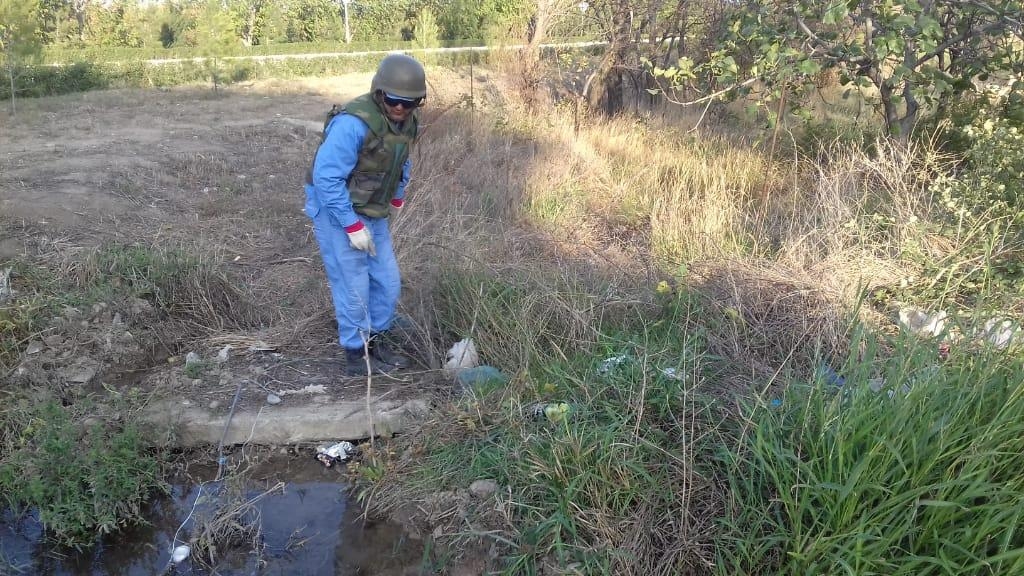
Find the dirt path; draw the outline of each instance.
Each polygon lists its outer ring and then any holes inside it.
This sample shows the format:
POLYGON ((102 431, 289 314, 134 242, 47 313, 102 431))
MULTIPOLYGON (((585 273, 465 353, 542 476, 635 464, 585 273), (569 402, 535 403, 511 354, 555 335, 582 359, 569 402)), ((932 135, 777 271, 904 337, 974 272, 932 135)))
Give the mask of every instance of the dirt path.
MULTIPOLYGON (((260 406, 271 392, 292 403, 360 398, 366 393, 365 384, 341 380, 332 314, 315 243, 303 207, 302 179, 319 137, 317 128, 331 103, 345 101, 369 87, 370 74, 353 74, 341 78, 262 82, 232 87, 215 95, 209 87, 95 92, 20 102, 18 116, 0 115, 0 270, 5 261, 28 260, 51 262, 56 269, 71 272, 92 251, 111 244, 176 249, 212 257, 235 284, 222 289, 246 295, 255 311, 247 323, 195 326, 191 316, 170 326, 144 302, 100 302, 86 308, 67 310, 24 345, 27 354, 14 377, 26 384, 57 381, 64 387, 132 386, 224 414, 241 382, 245 383, 240 405, 260 406), (203 359, 200 369, 184 370, 184 355, 193 350, 203 359), (230 345, 227 362, 218 362, 215 353, 230 345)), ((377 390, 392 400, 434 378, 424 371, 394 380, 377 379, 377 390)), ((209 300, 221 298, 215 286, 209 300)))

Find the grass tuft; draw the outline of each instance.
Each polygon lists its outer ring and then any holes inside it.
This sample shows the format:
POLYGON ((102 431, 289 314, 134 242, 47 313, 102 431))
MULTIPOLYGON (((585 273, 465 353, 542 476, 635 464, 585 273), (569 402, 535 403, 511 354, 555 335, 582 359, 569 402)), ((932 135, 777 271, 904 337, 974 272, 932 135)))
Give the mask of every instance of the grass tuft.
POLYGON ((722 456, 733 497, 717 560, 721 573, 786 574, 1016 574, 1024 569, 1024 538, 1017 528, 1024 513, 1024 455, 1024 390, 1021 385, 1024 361, 1018 353, 984 349, 957 349, 945 363, 937 363, 934 347, 902 339, 886 344, 896 351, 890 358, 876 358, 880 343, 865 338, 865 359, 847 367, 842 389, 821 381, 791 386, 778 408, 755 402, 746 403, 734 445, 722 456))

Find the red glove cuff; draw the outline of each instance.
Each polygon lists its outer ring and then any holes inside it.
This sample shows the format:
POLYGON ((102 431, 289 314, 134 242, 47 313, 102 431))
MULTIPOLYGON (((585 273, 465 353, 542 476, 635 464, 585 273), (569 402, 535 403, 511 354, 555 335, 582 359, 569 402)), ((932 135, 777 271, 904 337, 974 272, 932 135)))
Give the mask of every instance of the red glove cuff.
POLYGON ((404 204, 404 199, 401 199, 395 198, 391 200, 391 205, 396 208, 402 208, 404 204))
POLYGON ((363 229, 364 225, 361 221, 357 220, 355 224, 348 226, 344 228, 345 232, 349 234, 357 232, 363 229))

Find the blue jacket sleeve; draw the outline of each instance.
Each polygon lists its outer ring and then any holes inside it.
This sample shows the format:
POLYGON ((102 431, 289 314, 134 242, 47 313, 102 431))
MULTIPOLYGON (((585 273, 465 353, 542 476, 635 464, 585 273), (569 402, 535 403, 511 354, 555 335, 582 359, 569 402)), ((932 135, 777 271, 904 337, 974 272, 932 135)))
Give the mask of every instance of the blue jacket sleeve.
POLYGON ((328 126, 325 139, 317 153, 313 169, 313 183, 320 210, 326 210, 333 223, 343 228, 356 224, 358 219, 353 209, 347 186, 347 181, 358 160, 358 155, 368 129, 362 121, 353 115, 341 114, 333 119, 328 126))
POLYGON ((398 200, 404 200, 405 196, 405 189, 410 179, 412 163, 411 155, 406 160, 402 168, 402 175, 397 187, 397 189, 394 198, 398 200))

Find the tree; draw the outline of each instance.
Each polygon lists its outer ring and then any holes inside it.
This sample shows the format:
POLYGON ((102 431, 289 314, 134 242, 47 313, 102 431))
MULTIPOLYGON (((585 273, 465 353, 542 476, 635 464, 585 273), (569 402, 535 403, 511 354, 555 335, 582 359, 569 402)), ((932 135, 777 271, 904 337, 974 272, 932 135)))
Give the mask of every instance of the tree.
POLYGON ((289 42, 308 42, 324 40, 337 40, 339 36, 339 30, 343 30, 343 23, 336 3, 332 0, 300 0, 291 6, 287 28, 287 37, 289 42))
POLYGON ((39 22, 34 4, 20 0, 0 0, 0 61, 9 82, 12 114, 16 114, 16 81, 23 66, 31 61, 41 53, 41 45, 38 39, 39 22))
POLYGON ((220 85, 226 83, 228 79, 224 69, 222 57, 231 49, 238 40, 234 33, 234 26, 227 11, 223 10, 219 0, 208 0, 196 26, 196 42, 204 58, 204 65, 210 77, 215 93, 220 85))
POLYGON ((414 43, 417 48, 435 48, 440 45, 439 38, 440 30, 433 12, 430 8, 424 8, 420 12, 416 19, 413 30, 413 37, 414 43))
POLYGON ((97 45, 130 47, 135 48, 143 46, 145 42, 142 35, 145 30, 145 23, 137 2, 133 0, 116 0, 106 5, 95 4, 91 7, 89 17, 90 42, 97 45))
POLYGON ((650 80, 650 70, 645 69, 643 62, 659 61, 682 48, 676 41, 683 38, 683 31, 687 30, 690 37, 695 33, 686 27, 702 12, 729 0, 700 1, 696 0, 587 0, 585 13, 587 29, 598 31, 607 43, 607 48, 587 89, 587 97, 594 108, 613 116, 625 109, 627 92, 635 93, 637 106, 650 80), (702 10, 693 10, 694 5, 700 6, 702 10))
POLYGON ((233 18, 236 22, 236 33, 245 46, 252 46, 259 43, 262 36, 266 18, 266 10, 269 4, 273 3, 266 0, 233 0, 228 7, 233 18))
POLYGON ((677 65, 655 72, 675 86, 714 79, 725 87, 726 96, 758 82, 777 90, 766 92, 778 97, 779 92, 805 85, 823 70, 834 70, 843 84, 852 89, 870 89, 889 133, 897 139, 906 140, 924 112, 940 112, 953 98, 976 91, 976 82, 994 73, 1020 72, 1020 46, 1024 14, 1021 0, 750 0, 736 6, 731 27, 714 57, 699 65, 683 57, 677 65))
POLYGON ((349 14, 349 6, 352 0, 340 0, 342 4, 343 11, 344 31, 345 33, 344 40, 346 44, 351 43, 351 32, 349 14))

